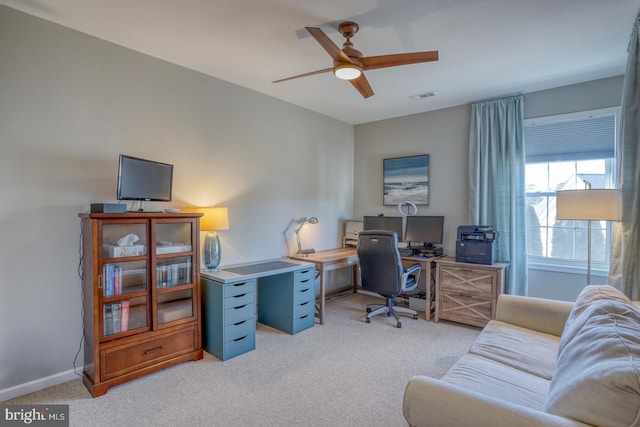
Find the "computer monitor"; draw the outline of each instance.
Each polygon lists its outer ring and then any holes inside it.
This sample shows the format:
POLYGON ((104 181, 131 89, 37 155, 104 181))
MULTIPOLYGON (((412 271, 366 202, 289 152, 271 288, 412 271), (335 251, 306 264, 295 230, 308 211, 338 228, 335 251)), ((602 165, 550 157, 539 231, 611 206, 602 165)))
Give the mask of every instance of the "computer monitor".
POLYGON ((363 230, 382 230, 393 231, 397 233, 399 243, 402 240, 403 234, 403 222, 402 217, 390 216, 363 216, 363 230))
POLYGON ((417 246, 432 247, 436 244, 443 244, 444 216, 406 216, 406 231, 404 241, 409 243, 411 247, 417 246))

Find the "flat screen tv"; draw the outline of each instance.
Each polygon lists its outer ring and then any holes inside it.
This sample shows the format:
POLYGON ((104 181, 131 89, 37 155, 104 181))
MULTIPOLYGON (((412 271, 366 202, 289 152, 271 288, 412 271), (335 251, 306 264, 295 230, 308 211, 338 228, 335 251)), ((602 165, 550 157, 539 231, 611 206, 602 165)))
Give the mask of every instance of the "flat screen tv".
POLYGON ((363 230, 384 230, 397 232, 398 240, 401 243, 403 235, 403 222, 402 217, 388 216, 363 216, 363 230))
POLYGON ((443 244, 444 216, 406 216, 406 224, 405 241, 409 243, 410 246, 419 246, 432 247, 436 244, 443 244))
POLYGON ((142 201, 171 201, 172 193, 173 165, 155 161, 143 159, 121 154, 119 158, 119 162, 117 196, 117 200, 127 200, 140 201, 139 210, 142 210, 142 201))

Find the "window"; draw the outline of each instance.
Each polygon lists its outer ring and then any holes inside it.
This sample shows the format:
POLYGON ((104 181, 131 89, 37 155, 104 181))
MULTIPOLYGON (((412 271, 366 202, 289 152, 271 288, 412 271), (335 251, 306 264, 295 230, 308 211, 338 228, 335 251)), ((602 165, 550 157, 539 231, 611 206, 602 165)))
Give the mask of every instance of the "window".
MULTIPOLYGON (((587 263, 587 221, 555 220, 555 192, 561 190, 592 188, 614 188, 615 166, 615 146, 618 108, 525 120, 524 130, 526 161, 525 181, 526 190, 527 251, 530 264, 556 265, 570 267, 582 267, 587 263)), ((611 224, 606 221, 592 221, 592 268, 608 270, 611 241, 611 224)))

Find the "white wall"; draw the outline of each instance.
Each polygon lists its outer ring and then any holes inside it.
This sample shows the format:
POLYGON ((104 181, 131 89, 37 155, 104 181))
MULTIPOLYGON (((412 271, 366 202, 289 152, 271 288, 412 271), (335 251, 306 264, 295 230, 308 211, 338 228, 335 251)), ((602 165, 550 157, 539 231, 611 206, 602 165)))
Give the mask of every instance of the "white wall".
MULTIPOLYGON (((0 192, 4 201, 0 204, 0 272, 0 400, 75 377, 71 371, 81 339, 81 282, 78 276, 80 213, 88 210, 91 202, 115 202, 118 154, 124 153, 174 164, 174 203, 147 204, 148 208, 182 207, 215 204, 229 206, 231 230, 221 232, 224 264, 280 257, 295 251, 294 227, 303 216, 318 216, 320 223, 303 229, 303 242, 319 250, 339 247, 341 219, 352 217, 354 127, 257 93, 94 38, 0 5, 0 192)), ((76 363, 78 374, 82 371, 82 356, 76 363)))
MULTIPOLYGON (((454 255, 457 226, 468 223, 468 146, 470 110, 469 105, 360 125, 355 128, 355 160, 354 217, 380 213, 398 215, 397 208, 382 205, 382 162, 384 158, 421 154, 430 154, 429 175, 431 190, 430 207, 419 207, 419 215, 445 215, 444 249, 447 254, 454 255)), ((525 118, 529 118, 619 106, 621 102, 623 77, 619 76, 590 82, 526 94, 524 101, 525 118)), ((529 295, 564 300, 574 300, 585 284, 585 275, 544 271, 529 269, 529 295)), ((598 283, 605 283, 606 277, 598 277, 598 283)))

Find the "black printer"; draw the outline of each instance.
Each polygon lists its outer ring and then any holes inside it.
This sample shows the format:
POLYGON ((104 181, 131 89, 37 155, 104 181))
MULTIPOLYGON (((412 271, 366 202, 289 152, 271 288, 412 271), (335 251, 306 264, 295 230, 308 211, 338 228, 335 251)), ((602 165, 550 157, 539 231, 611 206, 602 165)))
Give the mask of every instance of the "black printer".
POLYGON ((490 265, 497 261, 497 244, 498 232, 491 226, 479 225, 458 226, 456 248, 456 261, 461 262, 490 265))

